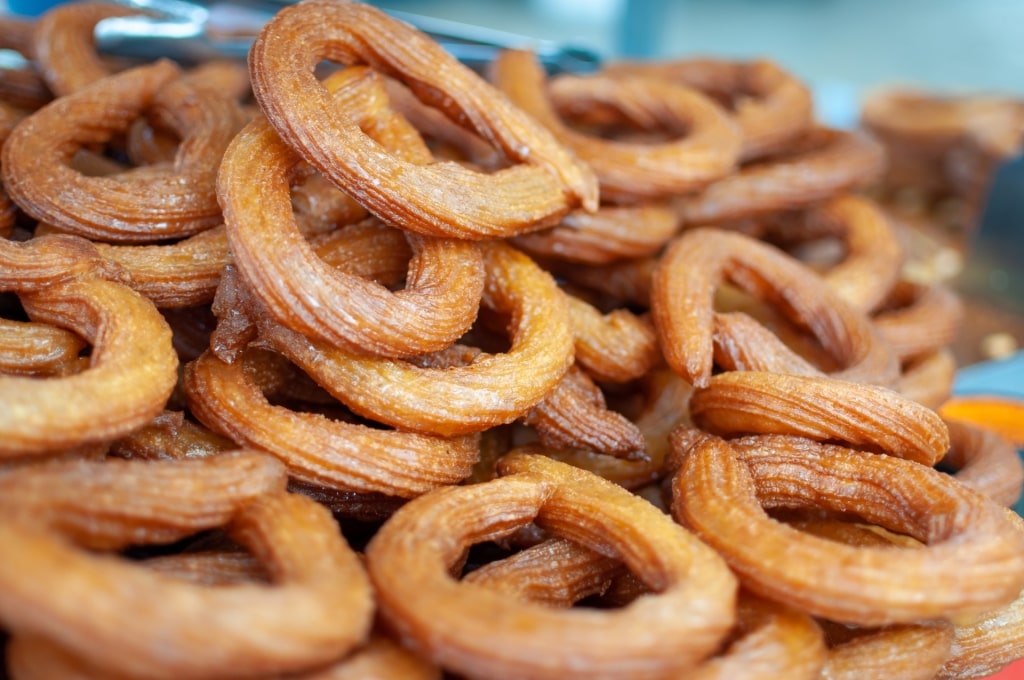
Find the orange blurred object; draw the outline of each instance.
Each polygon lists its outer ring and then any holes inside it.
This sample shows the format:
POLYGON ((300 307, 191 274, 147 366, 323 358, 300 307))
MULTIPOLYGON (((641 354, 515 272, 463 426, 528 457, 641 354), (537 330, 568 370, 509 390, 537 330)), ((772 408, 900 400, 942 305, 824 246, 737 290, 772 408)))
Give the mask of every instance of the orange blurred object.
MULTIPOLYGON (((965 421, 997 432, 1019 447, 1024 447, 1024 400, 990 395, 955 396, 940 407, 940 415, 953 420, 965 421)), ((1024 679, 1024 670, 1020 676, 1024 679)))

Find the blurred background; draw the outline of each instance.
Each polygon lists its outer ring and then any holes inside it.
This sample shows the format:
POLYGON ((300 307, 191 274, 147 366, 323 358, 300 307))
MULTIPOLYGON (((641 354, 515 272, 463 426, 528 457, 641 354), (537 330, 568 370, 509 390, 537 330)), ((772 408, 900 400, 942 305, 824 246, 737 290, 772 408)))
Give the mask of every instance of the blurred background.
MULTIPOLYGON (((592 49, 608 59, 627 58, 646 59, 702 55, 722 57, 774 59, 814 88, 820 119, 831 125, 849 127, 855 122, 857 104, 868 91, 884 85, 912 85, 939 93, 1024 95, 1024 0, 441 0, 369 0, 380 7, 448 19, 546 40, 566 42, 592 49)), ((0 0, 0 9, 33 16, 60 0, 0 0)), ((228 0, 239 5, 280 6, 285 0, 228 0)), ((217 0, 200 3, 216 6, 217 0)))
MULTIPOLYGON (((1024 35, 1024 0, 367 0, 385 9, 433 17, 592 50, 605 59, 668 59, 701 56, 740 60, 768 58, 811 87, 817 120, 834 128, 858 128, 864 104, 872 93, 901 85, 933 95, 962 97, 975 106, 980 98, 1003 97, 1011 100, 1012 113, 1003 102, 980 117, 972 115, 956 141, 928 141, 923 152, 907 140, 887 139, 890 163, 886 176, 873 195, 917 233, 928 235, 927 247, 915 244, 915 252, 924 253, 921 279, 956 280, 958 291, 969 299, 969 317, 956 350, 962 365, 1014 354, 1024 363, 1024 358, 1024 279, 1024 35)), ((288 0, 192 0, 202 5, 259 7, 257 27, 288 0)), ((0 6, 25 15, 39 14, 59 0, 0 0, 0 6)), ((1015 378, 1013 387, 1024 391, 1024 383, 1015 378)), ((161 0, 132 0, 145 6, 161 0)))
POLYGON ((596 50, 607 58, 658 58, 699 55, 745 58, 766 57, 776 61, 813 86, 820 116, 828 124, 846 127, 855 122, 857 104, 866 92, 883 85, 906 84, 945 93, 991 93, 1024 95, 1024 3, 1019 0, 743 0, 433 0, 384 0, 373 3, 382 7, 436 16, 551 40, 566 41, 596 50))

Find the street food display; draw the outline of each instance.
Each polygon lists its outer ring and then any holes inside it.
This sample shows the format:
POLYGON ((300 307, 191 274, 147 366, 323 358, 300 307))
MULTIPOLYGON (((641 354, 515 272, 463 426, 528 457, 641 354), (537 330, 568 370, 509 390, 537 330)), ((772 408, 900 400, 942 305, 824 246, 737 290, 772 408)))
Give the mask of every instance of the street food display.
MULTIPOLYGON (((36 20, 0 23, 0 41, 25 55, 30 68, 0 74, 0 622, 8 677, 28 678, 980 678, 1024 656, 1024 523, 1009 508, 1020 498, 1024 472, 1015 447, 997 433, 937 411, 950 395, 956 367, 950 348, 964 310, 950 288, 906 276, 907 247, 873 188, 892 164, 877 138, 817 123, 807 86, 774 62, 703 59, 609 64, 593 75, 549 75, 529 50, 507 50, 482 74, 459 62, 426 34, 368 5, 347 0, 306 0, 283 8, 258 33, 247 64, 111 58, 91 42, 96 23, 140 10, 88 0, 57 6, 36 20)), ((909 102, 873 102, 870 124, 890 137, 937 134, 927 118, 914 131, 885 126, 886 111, 909 102)))

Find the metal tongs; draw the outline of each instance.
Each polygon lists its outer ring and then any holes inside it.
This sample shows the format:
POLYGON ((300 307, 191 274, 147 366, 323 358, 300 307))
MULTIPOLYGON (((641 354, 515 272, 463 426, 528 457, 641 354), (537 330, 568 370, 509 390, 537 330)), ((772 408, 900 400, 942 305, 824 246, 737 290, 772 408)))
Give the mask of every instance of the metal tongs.
MULTIPOLYGON (((99 50, 118 55, 149 58, 164 56, 187 64, 217 58, 245 58, 259 29, 279 10, 287 4, 286 0, 260 0, 256 2, 194 2, 187 0, 114 0, 120 4, 145 12, 138 15, 105 19, 97 25, 95 36, 99 50)), ((408 23, 431 36, 457 59, 476 69, 486 67, 501 49, 524 48, 534 51, 549 73, 588 73, 597 69, 602 59, 594 50, 443 19, 385 9, 389 15, 408 23)))

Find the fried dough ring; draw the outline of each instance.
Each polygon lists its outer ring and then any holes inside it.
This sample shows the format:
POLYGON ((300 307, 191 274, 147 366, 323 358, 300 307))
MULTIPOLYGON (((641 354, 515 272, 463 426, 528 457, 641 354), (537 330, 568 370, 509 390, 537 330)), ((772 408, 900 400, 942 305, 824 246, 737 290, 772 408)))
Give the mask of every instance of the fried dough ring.
POLYGON ((328 232, 340 225, 349 225, 368 218, 368 212, 352 198, 333 185, 322 175, 308 168, 302 181, 293 187, 291 200, 300 230, 308 234, 319 234, 328 232))
POLYGON ((656 332, 649 315, 638 316, 623 307, 604 314, 580 298, 567 293, 566 297, 575 340, 574 349, 576 362, 595 380, 607 382, 626 382, 645 375, 662 360, 656 332))
POLYGON ((783 605, 763 600, 741 590, 738 606, 737 625, 732 643, 720 653, 686 675, 694 680, 730 680, 736 678, 751 680, 771 680, 779 678, 812 680, 821 677, 820 672, 827 656, 820 629, 808 615, 783 605))
POLYGON ((36 454, 115 439, 146 423, 162 410, 176 383, 178 360, 172 346, 170 329, 152 304, 123 285, 97 278, 82 278, 54 285, 37 292, 21 294, 21 299, 31 319, 73 330, 93 346, 89 369, 60 378, 0 377, 0 392, 7 407, 0 412, 0 457, 36 454))
POLYGON ((549 606, 566 608, 586 597, 603 593, 611 583, 612 579, 624 570, 620 561, 565 539, 552 538, 500 560, 486 564, 464 576, 461 582, 475 584, 499 591, 517 599, 545 604, 549 606))
POLYGON ((934 182, 959 191, 955 193, 971 195, 972 189, 987 185, 992 162, 1001 163, 1019 153, 1021 148, 1020 126, 1024 120, 1024 111, 1019 102, 1008 98, 975 96, 947 97, 912 91, 891 90, 876 93, 865 102, 862 113, 864 126, 895 151, 893 179, 906 181, 910 179, 916 184, 935 190, 934 182))
MULTIPOLYGON (((735 639, 724 651, 686 672, 686 677, 703 680, 742 678, 772 680, 783 677, 794 680, 799 678, 816 679, 825 660, 825 651, 820 630, 810 617, 783 606, 765 601, 746 593, 740 593, 735 639)), ((564 539, 550 539, 501 560, 489 563, 465 575, 461 582, 486 586, 522 600, 542 603, 554 607, 568 607, 585 597, 603 594, 625 570, 619 561, 564 539)))
POLYGON ((63 375, 81 370, 83 359, 78 354, 86 347, 86 343, 75 333, 49 325, 29 322, 15 321, 0 318, 0 374, 35 375, 63 375))
POLYGON ((394 108, 410 122, 428 142, 431 149, 437 159, 455 160, 480 169, 495 170, 508 165, 508 161, 501 152, 473 131, 463 126, 446 116, 443 112, 420 101, 407 86, 393 78, 386 78, 385 86, 394 108))
POLYGON ((599 453, 634 460, 645 459, 645 440, 642 432, 633 422, 618 412, 607 408, 603 392, 582 369, 573 365, 544 400, 535 406, 522 418, 522 422, 536 430, 542 443, 553 448, 583 448, 599 453))
MULTIPOLYGON (((131 287, 150 299, 163 310, 209 304, 213 299, 225 267, 233 262, 226 227, 219 225, 210 229, 172 244, 150 245, 133 245, 96 243, 96 248, 104 258, 119 265, 125 272, 131 287)), ((296 208, 296 224, 301 234, 310 241, 318 256, 336 267, 343 260, 347 272, 372 279, 375 272, 365 273, 354 267, 362 258, 356 244, 350 244, 339 254, 328 233, 343 225, 351 228, 341 237, 348 241, 353 240, 352 223, 365 217, 365 211, 350 199, 332 187, 325 189, 313 174, 293 189, 292 201, 296 208)), ((404 280, 408 261, 408 246, 402 238, 406 254, 400 274, 386 285, 404 280)))
POLYGON ((16 241, 0 238, 0 290, 19 292, 34 292, 84 276, 99 276, 117 278, 120 273, 117 269, 104 262, 93 244, 76 236, 54 234, 22 241, 16 241))
MULTIPOLYGON (((386 678, 390 680, 440 680, 440 670, 380 634, 372 633, 369 641, 339 661, 321 669, 287 675, 292 680, 365 680, 371 678, 386 678)), ((202 586, 237 585, 246 581, 271 582, 267 571, 257 558, 247 552, 223 550, 176 554, 147 559, 143 563, 147 568, 202 586)), ((68 680, 130 680, 119 674, 114 678, 109 669, 96 667, 70 651, 40 636, 19 634, 9 642, 6 652, 9 674, 16 680, 42 679, 59 677, 68 680)))
POLYGON ((367 548, 367 565, 377 589, 382 616, 408 644, 461 676, 494 678, 517 677, 549 678, 602 677, 671 677, 713 651, 733 621, 735 582, 718 557, 642 499, 594 475, 543 457, 511 454, 498 465, 503 477, 477 485, 439 489, 407 504, 382 526, 367 548), (488 588, 454 581, 448 572, 470 545, 506 535, 531 521, 554 533, 621 560, 656 593, 619 610, 557 610, 530 603, 517 602, 488 588), (495 645, 494 636, 499 634, 504 643, 495 645), (639 625, 648 634, 636 636, 639 625))
POLYGON ((186 366, 184 382, 190 410, 206 426, 239 442, 270 452, 286 464, 292 478, 330 488, 367 493, 377 493, 405 498, 414 497, 438 486, 454 484, 469 476, 480 453, 475 437, 447 439, 413 433, 390 431, 331 420, 313 413, 302 413, 269 403, 250 372, 255 369, 268 370, 266 362, 250 350, 230 365, 208 353, 186 366))
POLYGON ((5 109, 28 111, 34 110, 52 100, 53 95, 39 74, 34 63, 34 51, 31 38, 37 19, 7 15, 0 17, 0 49, 15 51, 29 63, 19 68, 12 68, 10 64, 0 70, 0 101, 5 109))
POLYGON ((961 680, 965 678, 984 678, 995 674, 1012 660, 1024 658, 1024 592, 1009 605, 994 610, 971 621, 955 626, 951 656, 936 676, 937 680, 961 680))
POLYGON ((725 176, 735 168, 742 139, 725 111, 703 95, 687 87, 653 79, 613 79, 598 75, 583 77, 561 76, 548 83, 542 66, 532 51, 506 50, 499 54, 490 67, 491 79, 513 102, 542 123, 561 141, 592 167, 598 178, 602 201, 627 202, 663 198, 699 189, 725 176), (686 132, 679 138, 658 144, 615 141, 575 131, 563 122, 549 97, 583 107, 597 103, 629 111, 631 122, 640 123, 645 130, 667 129, 672 133, 686 132))
POLYGON ((624 61, 607 65, 601 72, 613 78, 651 77, 681 83, 702 91, 717 99, 735 102, 734 115, 742 134, 743 144, 741 159, 747 161, 782 151, 796 138, 810 129, 813 124, 813 103, 809 88, 775 63, 765 60, 734 62, 711 59, 689 59, 646 63, 624 61))
MULTIPOLYGON (((11 200, 4 188, 0 185, 0 239, 10 238, 14 228, 17 215, 17 207, 11 200)), ((21 113, 0 99, 0 147, 4 144, 10 133, 25 116, 21 113)))
POLYGON ((111 443, 110 456, 138 460, 175 460, 204 458, 216 455, 236 447, 233 442, 186 418, 183 411, 165 410, 146 425, 127 436, 111 443))
POLYGON ((474 239, 504 237, 550 225, 579 204, 590 211, 597 208, 597 183, 590 170, 553 139, 547 131, 508 102, 505 97, 420 32, 363 3, 307 0, 281 10, 261 31, 250 52, 250 71, 255 97, 277 133, 323 173, 386 222, 422 234, 474 239), (407 84, 419 99, 493 143, 518 164, 485 176, 452 162, 414 166, 382 152, 333 103, 314 75, 314 68, 323 58, 349 65, 364 63, 407 84), (379 183, 366 176, 371 168, 379 183))
POLYGON ((704 228, 687 231, 669 246, 656 268, 652 283, 651 311, 666 361, 687 380, 700 388, 710 381, 714 355, 714 292, 722 279, 733 283, 750 293, 773 303, 789 319, 812 334, 839 363, 842 369, 832 375, 837 378, 885 384, 893 384, 899 374, 895 358, 864 315, 829 290, 814 273, 796 260, 772 247, 741 234, 704 228))
POLYGON ((284 472, 281 465, 269 456, 252 451, 236 451, 201 460, 181 461, 182 465, 121 460, 48 462, 0 475, 0 510, 11 523, 22 515, 84 548, 97 550, 115 550, 132 545, 171 543, 208 528, 226 523, 239 508, 265 494, 284 489, 284 472))
MULTIPOLYGON (((861 628, 820 620, 819 624, 824 632, 828 648, 828 657, 822 672, 821 678, 855 680, 865 677, 894 677, 924 680, 934 677, 950 653, 950 647, 953 637, 953 626, 943 621, 929 621, 919 624, 885 626, 881 628, 861 628)), ((812 511, 808 518, 786 519, 786 524, 819 537, 854 547, 883 547, 895 544, 910 547, 920 547, 921 543, 910 537, 892 533, 873 525, 857 524, 846 521, 815 516, 812 511)))
POLYGON ((837 439, 878 449, 930 465, 941 459, 940 447, 948 443, 946 432, 933 410, 950 388, 954 366, 937 358, 933 363, 911 370, 924 372, 901 375, 898 393, 879 387, 831 379, 786 348, 777 337, 744 313, 716 314, 715 321, 715 361, 731 373, 715 376, 692 405, 691 417, 705 428, 717 433, 752 432, 795 434, 821 440, 837 439), (919 383, 949 376, 944 387, 919 383), (722 392, 711 395, 719 387, 722 392))
POLYGON ((373 280, 389 287, 400 285, 405 279, 409 261, 413 253, 403 231, 385 225, 375 218, 371 217, 359 222, 346 225, 342 228, 311 237, 310 241, 316 252, 326 263, 367 279, 373 280))
MULTIPOLYGON (((343 542, 330 512, 309 499, 280 490, 239 503, 216 493, 222 507, 193 523, 186 512, 184 528, 215 527, 229 520, 228 533, 262 559, 272 574, 273 585, 252 584, 215 588, 196 586, 117 559, 91 555, 74 546, 82 537, 65 532, 66 514, 61 512, 44 523, 16 511, 0 528, 4 544, 16 549, 0 570, 4 584, 0 615, 14 631, 46 636, 90 662, 117 673, 169 678, 278 673, 301 670, 334 660, 365 638, 371 621, 372 601, 366 577, 354 552, 343 542), (138 593, 159 593, 162 605, 151 618, 138 617, 138 593)), ((231 464, 240 457, 227 455, 190 464, 179 461, 165 464, 124 462, 120 467, 123 473, 99 482, 101 488, 145 487, 149 493, 134 507, 121 510, 126 518, 158 516, 173 523, 181 504, 168 511, 168 498, 157 487, 138 480, 163 465, 178 472, 168 480, 176 491, 202 504, 212 501, 202 488, 194 489, 196 470, 231 464)), ((75 513, 91 507, 91 499, 80 497, 69 501, 75 513)), ((86 526, 89 538, 103 537, 105 527, 86 526)), ((275 461, 273 483, 279 490, 284 476, 275 461)), ((266 456, 246 455, 266 462, 266 456)))
POLYGON ((896 388, 902 395, 927 407, 937 411, 951 397, 957 368, 956 360, 950 348, 945 348, 920 356, 904 363, 902 374, 896 388))
MULTIPOLYGON (((219 187, 228 234, 236 264, 274 319, 294 330, 353 352, 405 358, 445 348, 464 333, 475 319, 484 279, 479 249, 473 243, 408 234, 414 253, 405 290, 393 293, 385 287, 335 269, 320 260, 305 241, 296 224, 287 187, 301 159, 288 148, 264 119, 251 123, 234 139, 221 164, 219 187)), ((359 101, 365 118, 380 116, 382 87, 371 71, 350 68, 335 96, 359 101)), ((399 124, 393 121, 384 134, 399 124)))
MULTIPOLYGON (((144 167, 170 163, 183 170, 188 169, 194 203, 207 205, 210 211, 219 216, 220 212, 217 206, 216 185, 218 169, 223 155, 232 139, 250 118, 229 92, 214 88, 219 78, 215 72, 196 69, 184 73, 158 90, 144 118, 136 118, 132 130, 146 124, 173 135, 166 146, 168 150, 159 157, 148 159, 132 159, 136 165, 144 167)), ((133 152, 129 145, 128 153, 133 152)))
POLYGON ((1002 508, 938 472, 912 462, 789 437, 761 436, 727 442, 694 430, 673 433, 673 453, 683 460, 673 483, 672 513, 723 555, 746 587, 765 597, 781 600, 809 613, 843 623, 882 625, 980 613, 1010 603, 1024 586, 1024 536, 1017 532, 1002 508), (912 549, 852 547, 803 533, 769 518, 763 507, 809 507, 850 513, 921 541, 926 547, 912 549))
POLYGON ((52 92, 59 97, 73 93, 111 74, 113 69, 99 57, 94 35, 97 24, 105 19, 139 14, 138 10, 110 2, 85 1, 64 4, 50 8, 36 20, 32 33, 32 48, 38 70, 52 92))
MULTIPOLYGON (((220 208, 212 191, 200 191, 203 174, 219 161, 208 156, 204 145, 183 141, 174 166, 147 166, 136 172, 110 177, 87 177, 70 166, 75 151, 84 146, 106 143, 114 133, 125 128, 152 103, 159 90, 180 74, 178 67, 163 60, 112 75, 72 94, 60 98, 28 117, 14 130, 3 147, 2 166, 4 184, 11 198, 30 216, 69 232, 101 240, 125 242, 147 242, 191 235, 221 222, 220 208)), ((200 128, 182 132, 202 140, 205 132, 200 128)))
POLYGON ((947 624, 934 625, 918 625, 894 626, 856 636, 852 639, 830 647, 827 661, 820 676, 829 680, 857 680, 868 677, 897 677, 903 680, 932 680, 950 655, 950 647, 953 640, 953 627, 947 624))
POLYGON ((370 638, 368 643, 343 660, 324 669, 296 676, 291 680, 442 680, 443 676, 441 669, 428 661, 417 656, 397 643, 386 637, 375 635, 370 638))
POLYGON ((692 425, 688 415, 688 404, 693 391, 692 386, 671 370, 665 368, 653 370, 645 379, 645 404, 634 422, 644 435, 647 460, 626 460, 607 456, 584 450, 542 451, 545 455, 591 472, 628 489, 637 490, 662 478, 669 449, 668 436, 676 427, 692 425))
MULTIPOLYGON (((441 670, 406 650, 388 638, 374 634, 369 641, 344 659, 323 668, 306 672, 288 673, 288 680, 442 680, 441 670)), ((113 675, 108 668, 100 668, 43 637, 31 635, 17 635, 10 640, 5 651, 11 680, 50 680, 57 677, 66 680, 135 680, 136 676, 113 675)), ((261 674, 259 678, 270 678, 261 674)), ((183 574, 174 574, 180 578, 183 574)))
POLYGON ((509 328, 511 346, 505 353, 477 355, 470 364, 434 368, 400 360, 360 356, 303 337, 277 324, 263 324, 260 337, 311 375, 320 384, 358 414, 408 431, 448 436, 478 432, 500 424, 512 422, 547 396, 568 370, 573 358, 573 334, 565 299, 550 276, 525 255, 500 242, 481 244, 487 274, 483 305, 488 308, 511 317, 509 328))
POLYGON ((842 260, 822 273, 822 277, 837 294, 858 309, 870 313, 888 297, 899 276, 903 258, 902 248, 888 219, 880 207, 869 199, 848 194, 829 199, 809 209, 797 223, 787 222, 774 230, 786 242, 824 234, 836 234, 844 243, 846 254, 842 260))
POLYGON ((601 266, 591 266, 579 264, 568 265, 554 261, 545 262, 547 268, 559 277, 579 286, 607 295, 614 300, 644 308, 650 308, 650 293, 652 276, 659 263, 659 257, 652 256, 625 260, 601 266))
POLYGON ((34 51, 32 43, 33 31, 38 19, 8 14, 0 17, 0 48, 14 51, 27 59, 31 59, 34 51))
POLYGON ((131 163, 138 166, 151 165, 174 161, 179 146, 176 131, 188 130, 193 125, 187 121, 191 108, 214 110, 213 115, 205 114, 197 124, 210 125, 212 130, 216 130, 216 126, 231 127, 231 132, 223 142, 219 141, 222 137, 214 133, 209 136, 219 142, 213 148, 212 157, 219 160, 231 137, 252 118, 252 114, 244 109, 238 101, 250 92, 247 66, 237 61, 207 61, 183 73, 173 86, 161 90, 146 117, 136 119, 129 129, 125 143, 125 154, 131 163), (215 112, 219 106, 220 116, 215 112))
POLYGON ((821 441, 839 441, 931 466, 944 456, 950 444, 947 428, 935 412, 886 388, 850 383, 825 377, 788 375, 756 371, 734 371, 713 376, 707 387, 695 390, 690 402, 690 416, 696 426, 713 433, 723 435, 746 433, 793 435, 821 441))
POLYGON ((873 318, 874 324, 882 336, 901 360, 912 359, 950 345, 957 335, 964 312, 960 299, 953 291, 941 284, 923 286, 902 280, 891 293, 888 306, 878 311, 873 318))
POLYGON ((812 131, 797 152, 742 167, 739 171, 720 180, 697 194, 677 199, 676 205, 684 225, 718 224, 762 215, 780 210, 800 208, 864 184, 878 176, 884 164, 884 153, 880 145, 860 134, 820 128, 812 131))
POLYGON ((714 362, 726 371, 761 371, 794 375, 806 375, 823 376, 822 371, 787 346, 782 339, 755 319, 743 312, 716 313, 713 324, 714 362))
POLYGON ((1011 507, 1019 500, 1024 484, 1024 465, 1014 445, 993 431, 964 422, 948 419, 944 419, 950 434, 951 445, 949 450, 940 462, 940 466, 955 470, 954 476, 961 482, 990 498, 1000 505, 1011 507))
POLYGON ((106 259, 119 265, 126 272, 129 286, 151 300, 159 308, 181 308, 206 304, 212 301, 223 270, 232 260, 225 226, 220 225, 169 245, 119 245, 96 243, 97 250, 106 259))
POLYGON ((603 205, 595 212, 580 210, 572 211, 555 227, 514 237, 512 243, 530 254, 572 262, 599 265, 626 259, 655 255, 679 230, 679 220, 674 210, 662 204, 642 204, 638 205, 603 205))

